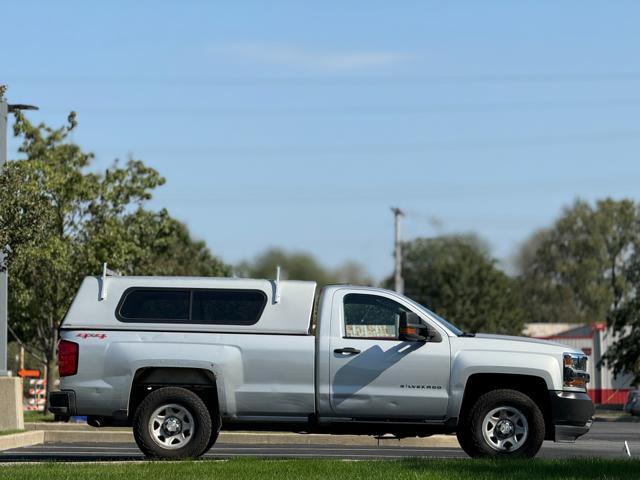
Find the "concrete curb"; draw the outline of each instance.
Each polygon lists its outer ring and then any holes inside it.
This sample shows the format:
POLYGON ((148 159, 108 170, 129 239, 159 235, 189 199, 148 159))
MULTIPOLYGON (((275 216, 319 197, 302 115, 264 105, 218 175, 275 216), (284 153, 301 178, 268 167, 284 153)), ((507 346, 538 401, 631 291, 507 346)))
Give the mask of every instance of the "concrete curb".
POLYGON ((325 445, 394 446, 421 447, 459 447, 456 436, 451 435, 435 435, 424 438, 407 438, 403 439, 387 438, 378 439, 370 436, 360 435, 337 435, 315 434, 275 433, 251 432, 221 432, 218 442, 228 444, 246 444, 269 445, 285 444, 308 445, 325 445))
POLYGON ((595 422, 619 422, 636 423, 640 422, 640 417, 634 417, 630 415, 628 416, 596 416, 594 419, 595 422))
POLYGON ((115 431, 116 432, 130 431, 130 428, 122 427, 106 427, 96 428, 84 423, 76 423, 68 422, 70 423, 58 422, 32 422, 24 424, 27 431, 71 431, 109 432, 115 431))
MULTIPOLYGON (((280 432, 221 432, 217 443, 256 445, 344 445, 418 447, 459 447, 458 441, 454 435, 435 435, 423 438, 404 438, 400 440, 393 438, 376 438, 364 435, 339 435, 307 434, 280 432)), ((132 429, 124 428, 98 429, 84 425, 80 428, 68 426, 64 429, 54 429, 53 426, 62 426, 59 424, 52 424, 45 430, 36 430, 27 433, 40 434, 42 439, 40 443, 134 443, 132 429)))
POLYGON ((45 432, 41 431, 28 431, 24 432, 0 436, 0 451, 11 449, 35 445, 44 443, 45 439, 45 432))
MULTIPOLYGON (((282 432, 250 432, 222 431, 216 443, 233 444, 276 445, 351 445, 374 446, 441 447, 459 447, 455 435, 435 435, 423 438, 407 438, 399 440, 394 438, 383 438, 379 440, 371 436, 349 435, 301 434, 282 432)), ((134 439, 130 428, 95 428, 81 424, 50 424, 33 424, 34 433, 38 432, 44 435, 44 443, 75 443, 90 442, 119 443, 133 443, 134 439)))
POLYGON ((129 430, 113 431, 101 431, 95 428, 95 431, 65 431, 47 430, 42 432, 44 435, 44 443, 130 443, 134 442, 133 434, 129 430))
MULTIPOLYGON (((456 436, 436 435, 426 438, 388 439, 380 439, 379 444, 377 439, 369 436, 309 434, 281 433, 230 432, 221 432, 217 442, 223 444, 279 445, 349 445, 372 446, 376 445, 418 447, 459 447, 456 436)), ((133 433, 128 429, 123 431, 105 431, 101 429, 94 431, 60 431, 50 430, 44 431, 44 443, 134 443, 133 433)))

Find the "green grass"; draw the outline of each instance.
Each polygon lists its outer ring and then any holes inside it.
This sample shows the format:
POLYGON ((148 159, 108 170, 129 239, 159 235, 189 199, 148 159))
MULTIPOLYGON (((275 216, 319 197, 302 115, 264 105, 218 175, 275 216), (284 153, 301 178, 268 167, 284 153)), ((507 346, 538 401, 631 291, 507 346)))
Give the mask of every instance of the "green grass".
POLYGON ((0 436, 4 435, 8 435, 17 433, 21 433, 25 431, 26 430, 15 429, 14 430, 10 430, 0 431, 0 436))
POLYGON ((24 422, 52 422, 54 418, 52 414, 43 412, 33 411, 24 411, 24 422))
POLYGON ((453 459, 449 460, 433 459, 414 459, 379 461, 305 460, 264 460, 252 458, 223 461, 142 462, 102 464, 59 464, 53 463, 7 466, 0 466, 0 476, 5 480, 44 478, 48 480, 90 478, 128 480, 145 479, 176 478, 182 480, 195 479, 222 478, 226 480, 259 478, 279 480, 308 479, 372 480, 379 479, 445 479, 449 480, 470 479, 502 480, 563 479, 587 480, 592 479, 637 479, 640 474, 640 461, 623 459, 615 460, 581 459, 551 460, 516 460, 504 461, 453 459))

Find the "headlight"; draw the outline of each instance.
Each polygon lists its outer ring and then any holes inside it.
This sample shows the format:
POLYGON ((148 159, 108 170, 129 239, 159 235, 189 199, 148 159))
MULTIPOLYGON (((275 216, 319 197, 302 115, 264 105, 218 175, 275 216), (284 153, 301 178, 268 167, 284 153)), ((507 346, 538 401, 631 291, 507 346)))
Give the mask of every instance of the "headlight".
POLYGON ((591 378, 587 372, 587 356, 583 354, 573 353, 563 353, 563 384, 565 388, 578 388, 586 390, 587 384, 591 378))

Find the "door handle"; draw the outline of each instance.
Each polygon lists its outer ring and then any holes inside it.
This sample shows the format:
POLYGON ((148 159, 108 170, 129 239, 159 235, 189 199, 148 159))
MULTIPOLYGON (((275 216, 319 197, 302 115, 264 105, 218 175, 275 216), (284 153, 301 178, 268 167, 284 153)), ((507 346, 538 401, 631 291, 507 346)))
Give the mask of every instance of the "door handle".
POLYGON ((353 355, 361 353, 362 352, 358 349, 351 347, 344 347, 346 348, 342 348, 334 349, 334 353, 338 354, 342 354, 353 355))

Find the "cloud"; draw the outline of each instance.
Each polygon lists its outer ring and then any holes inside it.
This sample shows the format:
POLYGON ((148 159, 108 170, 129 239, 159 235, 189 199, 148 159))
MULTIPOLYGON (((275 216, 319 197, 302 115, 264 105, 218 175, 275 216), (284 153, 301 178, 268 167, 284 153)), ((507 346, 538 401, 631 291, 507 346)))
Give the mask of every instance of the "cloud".
POLYGON ((252 43, 231 43, 213 49, 215 53, 230 56, 237 60, 284 66, 300 69, 318 71, 334 72, 356 70, 387 66, 407 59, 409 55, 400 52, 384 51, 324 51, 307 49, 300 47, 282 44, 252 43))

